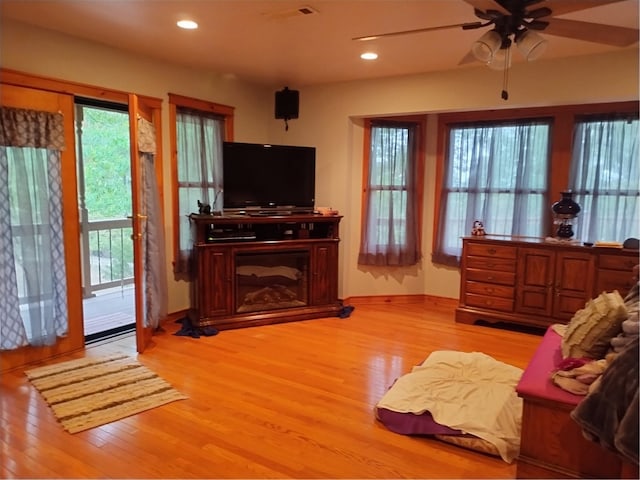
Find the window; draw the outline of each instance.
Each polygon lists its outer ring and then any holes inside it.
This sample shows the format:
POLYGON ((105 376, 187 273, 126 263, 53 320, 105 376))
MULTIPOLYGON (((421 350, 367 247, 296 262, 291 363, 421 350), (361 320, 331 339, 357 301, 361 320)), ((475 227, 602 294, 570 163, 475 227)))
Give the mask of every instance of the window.
POLYGON ((175 207, 174 218, 175 272, 188 274, 190 270, 190 260, 193 242, 189 217, 191 213, 198 211, 198 201, 210 205, 214 210, 222 201, 222 143, 232 137, 233 108, 170 94, 170 101, 172 120, 175 129, 172 133, 173 150, 175 154, 174 171, 174 189, 175 207))
POLYGON ((586 214, 581 215, 577 223, 576 237, 582 241, 620 241, 631 237, 640 238, 640 208, 639 131, 640 123, 637 115, 633 116, 626 115, 615 118, 589 117, 580 119, 576 124, 571 166, 570 185, 575 194, 575 199, 586 214))
POLYGON ((531 120, 521 123, 506 122, 486 124, 464 124, 450 127, 445 182, 442 188, 442 206, 444 210, 440 227, 442 263, 448 263, 447 257, 454 258, 459 254, 461 247, 461 237, 469 233, 475 220, 482 221, 486 230, 494 234, 528 236, 543 236, 551 127, 549 120, 531 120))
POLYGON ((436 223, 432 259, 434 263, 458 265, 462 244, 461 236, 469 235, 475 220, 482 221, 488 234, 544 237, 555 233, 550 207, 564 190, 571 189, 575 192, 574 198, 583 208, 574 224, 575 241, 615 240, 621 242, 630 237, 639 237, 639 139, 638 106, 636 102, 621 102, 613 104, 582 105, 494 111, 443 114, 439 116, 439 141, 436 186, 436 223))
POLYGON ((362 265, 415 265, 420 259, 420 231, 419 224, 422 193, 422 161, 423 155, 421 144, 423 125, 419 122, 379 121, 367 121, 365 132, 365 179, 362 235, 358 263, 362 265))

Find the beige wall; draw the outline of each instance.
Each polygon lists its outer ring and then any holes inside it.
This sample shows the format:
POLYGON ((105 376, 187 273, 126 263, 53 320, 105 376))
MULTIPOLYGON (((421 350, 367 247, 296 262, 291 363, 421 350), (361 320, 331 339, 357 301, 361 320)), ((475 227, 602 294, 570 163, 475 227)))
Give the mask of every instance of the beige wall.
MULTIPOLYGON (((235 137, 236 141, 279 143, 316 146, 317 150, 317 170, 316 205, 337 208, 344 217, 341 227, 341 259, 339 292, 342 297, 361 295, 424 294, 457 298, 459 277, 457 270, 435 266, 430 261, 434 212, 435 138, 438 111, 477 110, 582 103, 595 103, 638 99, 638 50, 628 50, 605 55, 514 65, 510 73, 509 102, 501 101, 502 74, 482 67, 463 68, 455 71, 369 81, 341 83, 307 87, 289 86, 300 91, 300 118, 289 122, 289 131, 285 133, 283 121, 273 119, 274 91, 283 87, 270 88, 253 85, 218 75, 171 65, 23 25, 4 22, 0 34, 0 63, 6 68, 162 98, 171 92, 235 106, 235 137), (407 113, 429 113, 425 181, 425 204, 423 222, 423 261, 419 266, 408 268, 361 268, 356 264, 359 243, 362 135, 362 117, 407 113)), ((189 303, 187 285, 173 280, 170 274, 170 312, 187 308, 189 303)), ((164 110, 165 198, 170 200, 169 178, 168 112, 164 110)), ((169 210, 167 220, 167 238, 171 240, 169 210)))

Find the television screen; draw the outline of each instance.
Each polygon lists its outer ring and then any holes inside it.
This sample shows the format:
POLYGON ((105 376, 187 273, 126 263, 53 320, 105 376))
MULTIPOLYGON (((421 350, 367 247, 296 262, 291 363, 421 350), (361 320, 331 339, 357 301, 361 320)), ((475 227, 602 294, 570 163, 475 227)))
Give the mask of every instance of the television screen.
POLYGON ((225 142, 223 146, 223 209, 228 210, 286 210, 313 210, 315 199, 315 148, 311 147, 225 142))

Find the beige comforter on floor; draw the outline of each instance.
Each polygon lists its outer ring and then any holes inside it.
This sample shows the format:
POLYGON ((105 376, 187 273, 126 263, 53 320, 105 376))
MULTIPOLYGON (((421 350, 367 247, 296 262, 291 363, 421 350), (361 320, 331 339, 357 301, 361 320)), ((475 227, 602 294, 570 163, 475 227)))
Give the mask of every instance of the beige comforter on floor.
POLYGON ((380 408, 385 408, 396 412, 420 414, 429 411, 437 423, 472 434, 489 442, 496 446, 503 460, 510 463, 516 458, 519 452, 522 409, 522 402, 514 390, 523 372, 523 370, 500 362, 485 354, 476 352, 468 353, 453 351, 435 351, 420 365, 413 368, 411 372, 399 378, 376 405, 380 408))

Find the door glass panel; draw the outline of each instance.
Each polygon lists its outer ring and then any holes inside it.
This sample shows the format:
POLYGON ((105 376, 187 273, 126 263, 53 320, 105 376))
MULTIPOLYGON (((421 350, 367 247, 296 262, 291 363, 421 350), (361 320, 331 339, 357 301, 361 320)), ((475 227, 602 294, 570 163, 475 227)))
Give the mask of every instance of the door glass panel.
POLYGON ((76 99, 76 137, 79 180, 78 197, 80 212, 81 232, 85 338, 89 341, 135 329, 133 256, 131 214, 131 185, 129 119, 127 106, 90 100, 76 99))

